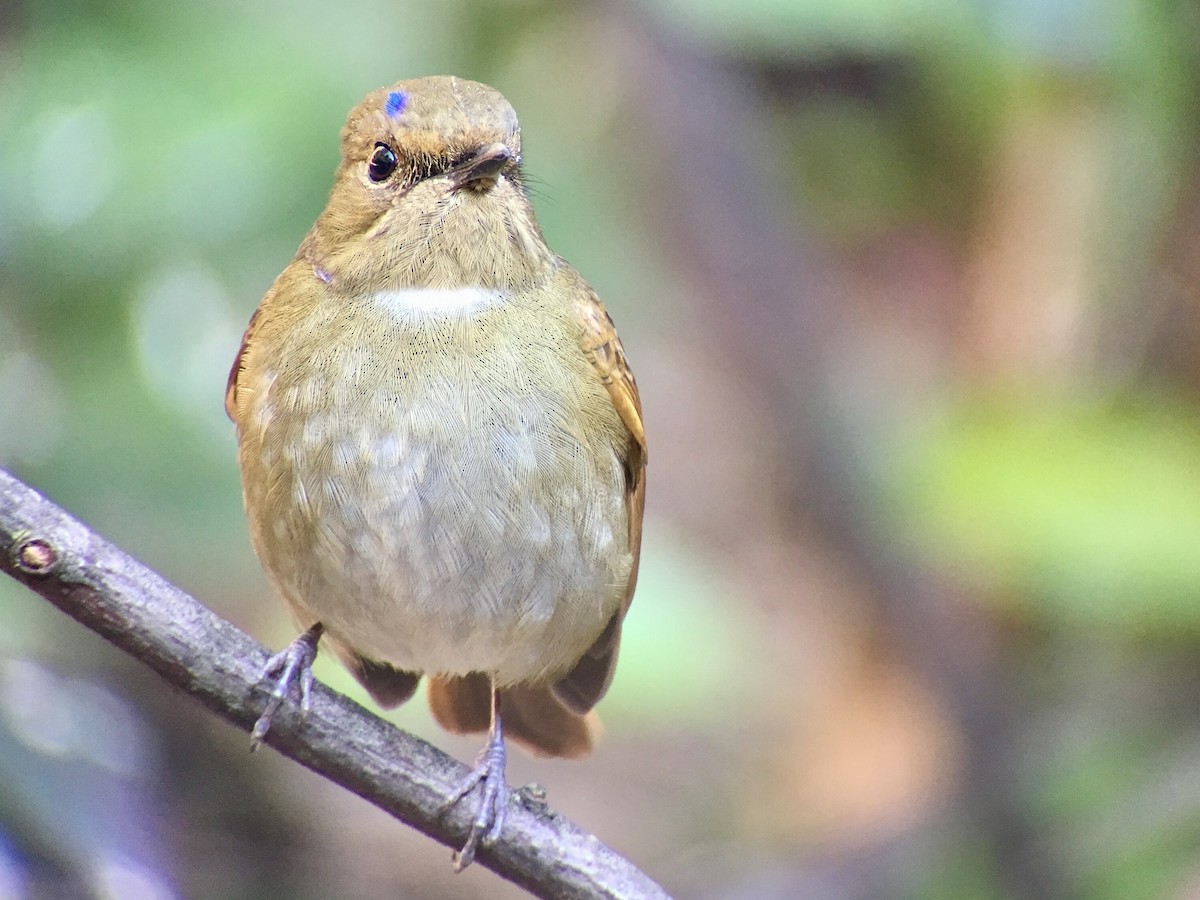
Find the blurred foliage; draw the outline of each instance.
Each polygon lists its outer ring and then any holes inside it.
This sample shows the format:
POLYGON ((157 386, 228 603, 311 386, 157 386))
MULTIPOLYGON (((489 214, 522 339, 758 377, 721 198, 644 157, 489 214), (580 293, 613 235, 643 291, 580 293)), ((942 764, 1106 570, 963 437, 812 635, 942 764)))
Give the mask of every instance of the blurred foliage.
POLYGON ((1200 454, 1200 422, 1195 405, 1085 405, 1069 401, 1033 403, 1026 398, 1013 402, 975 400, 950 413, 914 452, 916 467, 905 480, 922 543, 971 579, 992 586, 988 594, 995 602, 1019 605, 1021 614, 1065 627, 1110 628, 1132 636, 1150 629, 1172 634, 1200 628, 1200 555, 1196 551, 1200 525, 1200 482, 1195 478, 1200 454))

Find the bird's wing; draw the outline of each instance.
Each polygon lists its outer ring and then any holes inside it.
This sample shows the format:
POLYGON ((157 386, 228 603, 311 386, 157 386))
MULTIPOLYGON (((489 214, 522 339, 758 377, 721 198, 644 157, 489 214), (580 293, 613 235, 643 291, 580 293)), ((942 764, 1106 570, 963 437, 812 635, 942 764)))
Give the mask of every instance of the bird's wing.
POLYGON ((258 318, 260 306, 252 316, 243 335, 241 343, 228 377, 225 395, 225 409, 229 418, 236 423, 238 381, 242 370, 243 360, 258 318))
POLYGON ((631 603, 640 551, 645 492, 645 469, 647 461, 647 450, 639 391, 612 319, 595 293, 588 289, 581 296, 577 304, 577 311, 582 327, 581 348, 596 370, 630 436, 623 460, 627 478, 626 493, 628 516, 628 542, 634 566, 622 611, 622 617, 631 603))
POLYGON ((632 558, 630 575, 621 607, 598 638, 570 672, 552 686, 552 691, 559 700, 579 714, 586 713, 605 693, 611 681, 617 658, 622 621, 632 601, 639 565, 645 495, 645 472, 647 453, 640 397, 636 382, 611 318, 594 292, 585 287, 575 308, 582 327, 581 348, 593 365, 629 435, 626 447, 621 451, 626 477, 626 504, 628 520, 628 545, 632 558))

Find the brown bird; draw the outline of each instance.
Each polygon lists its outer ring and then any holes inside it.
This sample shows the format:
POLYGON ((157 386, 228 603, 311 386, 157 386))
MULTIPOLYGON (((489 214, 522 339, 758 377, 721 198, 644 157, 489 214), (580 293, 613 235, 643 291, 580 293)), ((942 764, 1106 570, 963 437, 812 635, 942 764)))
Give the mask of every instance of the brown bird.
POLYGON ((491 732, 475 771, 455 798, 482 785, 478 814, 455 865, 469 865, 478 846, 499 836, 507 803, 504 734, 539 756, 580 757, 592 749, 594 707, 609 687, 637 575, 644 507, 646 448, 638 390, 611 319, 583 277, 547 247, 522 183, 520 129, 512 106, 489 86, 452 77, 429 77, 374 91, 352 110, 341 134, 341 159, 327 206, 250 321, 227 383, 226 408, 237 429, 245 501, 254 549, 304 634, 269 663, 273 696, 254 734, 261 741, 279 704, 297 682, 306 708, 317 642, 321 637, 381 705, 391 707, 412 697, 422 675, 429 675, 429 702, 437 722, 453 733, 491 732))

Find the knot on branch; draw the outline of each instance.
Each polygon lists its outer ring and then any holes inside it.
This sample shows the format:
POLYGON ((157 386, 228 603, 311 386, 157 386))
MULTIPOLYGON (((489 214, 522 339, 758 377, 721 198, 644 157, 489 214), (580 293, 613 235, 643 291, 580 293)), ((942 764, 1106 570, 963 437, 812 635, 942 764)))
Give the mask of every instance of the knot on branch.
POLYGON ((22 572, 33 575, 45 575, 50 573, 58 563, 59 559, 58 553, 48 541, 38 538, 32 538, 20 542, 16 547, 13 555, 16 567, 22 572))

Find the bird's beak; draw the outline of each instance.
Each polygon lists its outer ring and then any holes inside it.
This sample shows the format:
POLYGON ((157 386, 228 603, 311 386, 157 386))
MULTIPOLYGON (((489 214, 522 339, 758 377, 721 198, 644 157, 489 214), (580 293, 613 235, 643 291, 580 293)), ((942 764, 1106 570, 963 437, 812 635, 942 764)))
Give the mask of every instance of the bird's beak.
POLYGON ((481 148, 469 159, 449 172, 455 190, 467 187, 484 188, 494 186, 500 174, 513 157, 513 152, 504 144, 496 143, 481 148))

